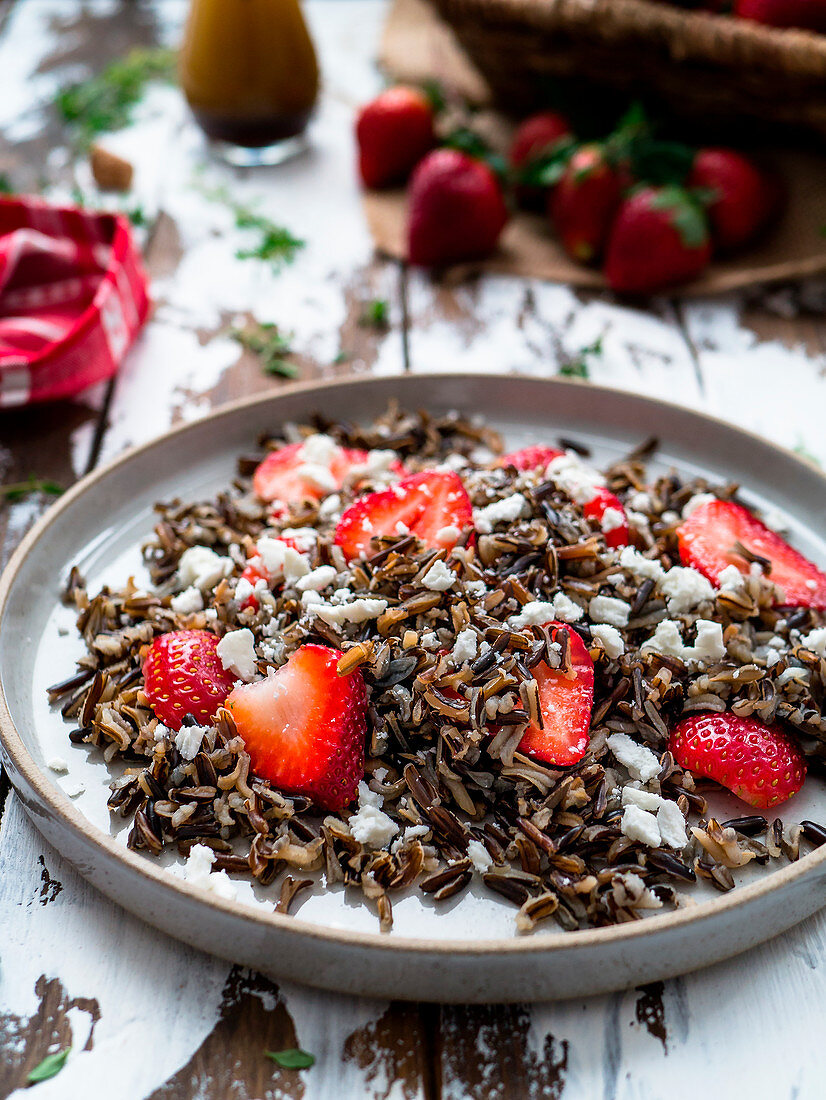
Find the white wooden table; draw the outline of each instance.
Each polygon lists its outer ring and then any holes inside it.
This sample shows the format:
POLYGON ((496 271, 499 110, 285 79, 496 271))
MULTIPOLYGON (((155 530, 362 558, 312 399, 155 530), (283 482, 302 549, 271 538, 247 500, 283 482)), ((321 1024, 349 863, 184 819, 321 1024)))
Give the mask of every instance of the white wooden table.
MULTIPOLYGON (((152 90, 133 125, 105 142, 137 164, 136 193, 150 220, 145 242, 157 312, 115 382, 62 405, 0 415, 0 476, 9 483, 31 472, 67 483, 128 446, 236 395, 279 386, 225 334, 239 314, 276 322, 293 333, 294 358, 304 376, 465 368, 554 374, 559 360, 603 335, 604 353, 590 364, 593 381, 672 399, 719 414, 826 462, 823 287, 783 290, 746 303, 736 299, 684 304, 665 300, 642 312, 538 282, 492 278, 468 285, 437 285, 420 273, 374 257, 359 206, 351 136, 353 109, 381 84, 372 64, 384 9, 378 0, 309 0, 309 15, 326 77, 310 155, 278 169, 244 175, 210 163, 174 88, 152 90), (242 239, 225 204, 204 195, 224 185, 308 241, 295 263, 276 275, 261 263, 233 258, 242 239), (382 332, 358 324, 366 301, 388 300, 391 326, 382 332)), ((26 1073, 54 1046, 73 1045, 66 1068, 38 1089, 37 1097, 175 1100, 272 1098, 410 1100, 564 1097, 568 1100, 680 1100, 705 1096, 778 1100, 823 1097, 826 1077, 826 916, 818 915, 786 936, 716 968, 613 996, 539 1006, 444 1007, 361 1001, 270 982, 168 940, 93 891, 41 838, 5 785, 0 804, 0 1096, 17 1095, 26 1073), (294 1046, 313 1052, 318 1062, 309 1072, 277 1070, 261 1052, 294 1046)), ((91 194, 87 171, 71 164, 64 132, 47 106, 57 87, 137 43, 176 42, 184 10, 180 0, 20 0, 1 9, 0 167, 18 188, 44 186, 67 196, 74 181, 91 194)), ((33 498, 0 510, 0 560, 4 561, 45 503, 33 498)))

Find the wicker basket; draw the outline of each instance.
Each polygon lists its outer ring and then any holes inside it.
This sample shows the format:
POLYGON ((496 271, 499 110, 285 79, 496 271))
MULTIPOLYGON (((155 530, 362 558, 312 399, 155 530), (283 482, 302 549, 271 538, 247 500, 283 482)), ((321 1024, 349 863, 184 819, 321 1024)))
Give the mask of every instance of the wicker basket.
POLYGON ((548 84, 568 77, 652 96, 679 115, 701 117, 707 127, 709 123, 771 125, 775 139, 779 128, 791 126, 826 136, 826 35, 794 30, 780 30, 733 17, 681 9, 660 0, 431 0, 503 105, 520 111, 548 100, 548 84))

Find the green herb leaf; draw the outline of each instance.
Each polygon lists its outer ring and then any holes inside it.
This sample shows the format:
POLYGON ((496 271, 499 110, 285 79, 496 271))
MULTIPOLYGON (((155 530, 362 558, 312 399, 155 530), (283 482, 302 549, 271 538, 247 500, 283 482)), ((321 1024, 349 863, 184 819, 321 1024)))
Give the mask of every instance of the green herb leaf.
POLYGON ((592 357, 602 356, 603 350, 603 339, 600 335, 591 344, 580 349, 579 353, 559 367, 558 374, 564 377, 572 377, 584 379, 589 379, 588 360, 592 357))
POLYGON ((653 208, 669 211, 672 223, 679 233, 683 243, 688 248, 698 248, 704 244, 708 236, 708 228, 705 213, 699 202, 684 188, 673 185, 663 187, 652 199, 651 204, 653 208))
POLYGON ((570 159, 577 147, 577 142, 570 135, 561 138, 538 156, 530 160, 516 175, 515 183, 530 187, 550 187, 555 185, 563 175, 570 159))
POLYGON ((10 502, 16 502, 33 493, 39 492, 47 495, 58 496, 64 492, 64 487, 51 480, 38 478, 34 475, 30 475, 26 481, 4 485, 0 485, 0 498, 10 502))
POLYGON ((422 82, 421 89, 428 101, 434 114, 438 114, 444 110, 446 105, 446 98, 442 87, 440 83, 433 79, 422 82))
POLYGON ((315 1063, 315 1057, 311 1054, 299 1049, 289 1049, 277 1052, 269 1051, 265 1051, 265 1056, 283 1068, 290 1069, 303 1069, 312 1067, 315 1063))
POLYGON ((71 85, 58 93, 55 102, 62 119, 76 129, 81 146, 87 146, 96 135, 121 129, 130 123, 134 107, 140 100, 149 81, 174 79, 175 65, 175 52, 167 49, 141 49, 132 51, 124 57, 113 62, 97 75, 88 80, 71 85))
POLYGON ((447 147, 455 149, 487 164, 496 175, 503 178, 507 172, 507 163, 504 157, 494 152, 489 144, 479 135, 467 127, 457 127, 444 138, 442 144, 447 147))
POLYGON ((366 304, 364 309, 359 319, 359 324, 364 327, 372 327, 378 329, 386 329, 389 324, 389 303, 383 299, 374 299, 366 304))
POLYGON ((296 365, 286 361, 283 357, 291 352, 290 338, 281 333, 277 325, 273 323, 259 323, 255 322, 242 329, 231 329, 229 335, 245 349, 258 356, 263 372, 270 375, 293 378, 297 376, 298 370, 296 365))
POLYGON ((263 215, 243 206, 233 205, 237 228, 253 230, 258 234, 258 238, 250 248, 236 250, 236 257, 240 259, 254 258, 270 263, 274 270, 278 271, 286 264, 292 263, 297 252, 305 246, 305 241, 295 238, 287 228, 279 225, 263 215))
POLYGON ((7 195, 15 194, 15 190, 7 173, 0 173, 0 194, 7 195))
POLYGON ((50 1079, 58 1074, 63 1068, 71 1050, 71 1046, 62 1050, 49 1054, 33 1069, 28 1074, 26 1080, 28 1084, 36 1084, 50 1079))
POLYGON ((352 357, 351 353, 343 349, 342 348, 336 355, 332 361, 333 365, 339 365, 350 361, 352 357))

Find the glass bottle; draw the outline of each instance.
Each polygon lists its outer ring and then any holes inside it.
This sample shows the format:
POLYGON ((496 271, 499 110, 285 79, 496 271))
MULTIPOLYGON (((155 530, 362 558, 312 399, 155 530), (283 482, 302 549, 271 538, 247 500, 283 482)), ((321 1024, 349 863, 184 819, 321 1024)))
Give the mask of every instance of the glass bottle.
POLYGON ((303 133, 316 103, 319 80, 317 57, 297 0, 192 0, 179 57, 180 85, 199 125, 224 158, 236 165, 274 164, 304 147, 303 133))

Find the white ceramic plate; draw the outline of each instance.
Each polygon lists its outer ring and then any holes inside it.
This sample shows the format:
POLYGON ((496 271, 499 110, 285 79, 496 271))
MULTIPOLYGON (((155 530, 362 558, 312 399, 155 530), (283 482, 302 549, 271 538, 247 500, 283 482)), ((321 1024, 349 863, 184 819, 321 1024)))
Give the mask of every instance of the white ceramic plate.
MULTIPOLYGON (((394 932, 380 936, 374 913, 346 891, 317 889, 292 917, 272 913, 272 895, 241 882, 238 902, 223 901, 172 876, 166 864, 125 849, 126 824, 111 821, 106 806, 110 776, 98 753, 69 745, 69 727, 47 705, 44 687, 71 674, 82 647, 73 630, 73 615, 57 603, 59 585, 71 565, 77 563, 93 587, 141 570, 138 547, 152 529, 152 504, 160 499, 209 495, 233 477, 237 454, 249 451, 260 432, 319 411, 331 416, 365 420, 381 412, 392 398, 407 406, 482 414, 514 446, 571 436, 591 446, 598 465, 618 456, 653 433, 662 444, 653 468, 674 466, 683 473, 741 482, 751 503, 781 512, 795 545, 814 559, 826 563, 826 479, 808 464, 742 431, 675 406, 592 386, 511 376, 447 375, 409 376, 293 386, 275 395, 236 404, 131 452, 79 483, 52 508, 19 547, 0 584, 0 714, 5 762, 12 781, 37 827, 99 889, 154 925, 191 944, 278 976, 357 994, 440 1001, 529 1001, 599 992, 665 977, 717 961, 789 928, 826 902, 826 848, 778 869, 757 869, 727 895, 696 893, 697 906, 613 928, 564 934, 553 925, 526 938, 514 935, 514 908, 479 885, 439 910, 415 890, 394 904, 394 932), (68 776, 59 776, 45 765, 56 754, 71 764, 68 776)), ((784 820, 826 819, 826 790, 811 778, 800 795, 783 809, 784 820)))

